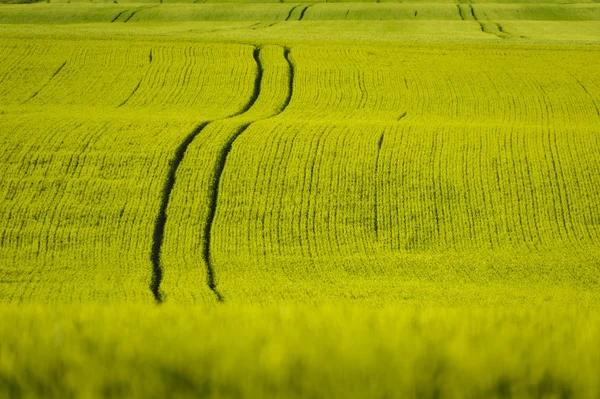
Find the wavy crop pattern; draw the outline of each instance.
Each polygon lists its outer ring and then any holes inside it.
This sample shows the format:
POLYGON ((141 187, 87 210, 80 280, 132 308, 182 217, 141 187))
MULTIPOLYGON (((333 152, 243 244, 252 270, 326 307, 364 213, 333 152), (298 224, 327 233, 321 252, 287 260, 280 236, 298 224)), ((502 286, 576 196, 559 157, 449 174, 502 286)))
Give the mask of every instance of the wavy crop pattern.
POLYGON ((33 5, 0 5, 0 398, 142 397, 371 398, 533 397, 595 398, 599 396, 600 284, 600 4, 550 0, 543 2, 353 2, 319 1, 311 3, 202 0, 194 3, 65 2, 54 0, 33 5))
POLYGON ((2 300, 7 302, 95 300, 170 301, 183 303, 287 301, 317 303, 353 300, 381 303, 392 301, 439 304, 480 302, 505 303, 557 300, 586 302, 595 298, 600 273, 597 268, 599 231, 598 72, 592 69, 597 50, 546 49, 535 52, 525 48, 448 47, 429 45, 423 49, 313 45, 275 46, 98 42, 83 50, 76 42, 14 42, 0 72, 2 119, 2 199, 0 247, 2 254, 2 300), (108 83, 115 89, 100 96, 108 83))

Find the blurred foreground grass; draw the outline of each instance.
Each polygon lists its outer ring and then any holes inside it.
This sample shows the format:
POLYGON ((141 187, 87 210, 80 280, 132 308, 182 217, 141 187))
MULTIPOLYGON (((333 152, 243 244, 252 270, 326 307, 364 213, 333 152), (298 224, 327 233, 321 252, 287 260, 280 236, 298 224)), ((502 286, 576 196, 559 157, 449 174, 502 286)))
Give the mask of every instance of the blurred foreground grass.
POLYGON ((594 310, 573 307, 554 309, 544 307, 510 308, 375 308, 340 306, 325 307, 243 306, 196 307, 150 306, 105 307, 90 305, 56 307, 1 305, 0 313, 0 397, 19 398, 33 397, 60 398, 76 397, 163 398, 167 397, 256 398, 535 397, 555 398, 570 397, 594 398, 600 396, 600 313, 594 310))

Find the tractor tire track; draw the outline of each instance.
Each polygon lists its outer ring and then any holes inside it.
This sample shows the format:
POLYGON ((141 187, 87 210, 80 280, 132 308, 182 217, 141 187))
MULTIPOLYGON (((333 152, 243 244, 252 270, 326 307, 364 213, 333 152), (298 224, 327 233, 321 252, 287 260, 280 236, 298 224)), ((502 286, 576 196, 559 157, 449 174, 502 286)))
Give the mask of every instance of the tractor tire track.
MULTIPOLYGON (((253 54, 257 69, 252 96, 244 107, 237 113, 221 119, 201 123, 186 137, 176 150, 164 185, 162 199, 154 230, 151 258, 153 266, 153 274, 150 288, 158 304, 163 303, 163 297, 160 289, 163 273, 161 262, 161 255, 167 218, 167 211, 172 192, 175 186, 177 171, 183 160, 189 146, 198 135, 202 133, 207 126, 214 122, 226 120, 241 116, 249 111, 254 105, 260 96, 264 70, 260 56, 261 48, 255 47, 253 54)), ((218 154, 214 169, 214 173, 209 191, 209 211, 204 228, 204 236, 202 252, 206 268, 207 283, 208 287, 214 294, 218 302, 224 302, 224 298, 218 290, 216 285, 214 264, 211 252, 211 247, 214 221, 216 216, 221 178, 233 145, 238 138, 253 124, 258 121, 268 119, 280 114, 285 110, 291 101, 293 82, 293 65, 289 57, 290 50, 284 47, 284 56, 289 66, 289 90, 288 95, 281 107, 275 114, 244 123, 229 138, 218 154)))
POLYGON ((40 94, 52 81, 63 69, 66 66, 67 62, 65 61, 53 74, 44 85, 26 100, 21 103, 21 105, 25 104, 30 101, 32 100, 40 94))
POLYGON ((297 5, 293 7, 292 8, 289 12, 285 20, 285 21, 289 21, 289 20, 291 17, 293 13, 296 9, 300 7, 300 5, 297 5))
POLYGON ((127 9, 125 10, 120 12, 109 22, 113 23, 117 21, 120 16, 129 11, 131 10, 127 9))
POLYGON ((374 202, 373 206, 374 220, 374 228, 376 241, 379 241, 379 225, 378 221, 379 217, 378 210, 378 191, 377 178, 379 174, 379 167, 381 155, 381 151, 382 147, 385 137, 385 132, 382 132, 378 141, 377 155, 375 165, 375 179, 374 202))
POLYGON ((123 21, 123 23, 127 23, 131 18, 139 12, 145 10, 157 7, 160 5, 154 5, 152 6, 142 7, 135 10, 123 21))
POLYGON ((299 21, 303 20, 304 17, 306 12, 309 8, 313 6, 314 5, 308 5, 310 6, 306 6, 301 12, 298 20, 299 21))
MULTIPOLYGON (((224 298, 217 289, 215 278, 215 270, 210 248, 211 246, 214 220, 217 211, 219 194, 219 189, 221 182, 221 178, 227 162, 227 159, 236 140, 250 127, 256 122, 272 118, 280 114, 286 110, 291 101, 293 92, 294 70, 293 63, 289 57, 290 53, 289 48, 284 48, 284 57, 288 65, 289 70, 288 89, 288 94, 280 109, 276 113, 266 117, 257 119, 251 122, 241 125, 235 134, 230 137, 219 155, 211 189, 211 199, 209 215, 205 227, 205 237, 203 251, 204 260, 207 266, 207 282, 210 289, 216 295, 218 302, 224 302, 224 298)), ((257 78, 255 82, 255 98, 252 102, 242 114, 249 110, 260 95, 261 89, 263 70, 262 64, 259 57, 260 53, 260 49, 256 48, 254 53, 254 57, 258 67, 258 71, 257 78)))
POLYGON ((457 5, 459 15, 462 21, 466 21, 465 20, 461 7, 460 9, 460 5, 457 4, 456 7, 457 5))

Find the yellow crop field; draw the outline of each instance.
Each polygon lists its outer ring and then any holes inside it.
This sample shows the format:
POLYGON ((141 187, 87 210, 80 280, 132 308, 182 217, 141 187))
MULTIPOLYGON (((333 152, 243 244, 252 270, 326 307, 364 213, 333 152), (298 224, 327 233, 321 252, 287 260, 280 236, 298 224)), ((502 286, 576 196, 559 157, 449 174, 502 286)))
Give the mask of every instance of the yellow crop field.
POLYGON ((162 398, 166 397, 255 398, 416 398, 545 397, 594 398, 600 396, 600 312, 600 6, 595 2, 316 2, 56 2, 0 5, 0 398, 162 398))

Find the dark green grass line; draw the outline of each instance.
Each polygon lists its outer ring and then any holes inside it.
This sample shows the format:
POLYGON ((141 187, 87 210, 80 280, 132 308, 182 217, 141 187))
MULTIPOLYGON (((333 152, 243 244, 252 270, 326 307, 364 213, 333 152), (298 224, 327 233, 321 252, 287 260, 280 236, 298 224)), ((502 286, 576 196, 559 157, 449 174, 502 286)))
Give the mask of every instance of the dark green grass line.
POLYGON ((474 9, 472 5, 470 3, 469 6, 471 14, 475 21, 478 21, 478 18, 476 17, 474 9))
MULTIPOLYGON (((169 171, 163 189, 161 203, 154 227, 152 252, 151 257, 153 268, 153 273, 150 288, 158 304, 162 303, 164 299, 160 289, 163 276, 163 271, 161 263, 161 255, 167 216, 168 205, 176 182, 177 171, 183 160, 189 146, 194 140, 211 122, 203 122, 190 133, 178 147, 170 164, 169 171)), ((213 266, 210 260, 210 238, 216 207, 218 185, 227 156, 233 142, 250 124, 242 127, 223 148, 219 156, 212 185, 210 189, 211 194, 210 198, 209 213, 205 227, 205 239, 203 243, 203 253, 207 268, 207 279, 209 287, 219 302, 223 302, 223 297, 216 289, 213 266)), ((225 119, 241 115, 249 110, 258 99, 263 72, 262 65, 259 58, 260 48, 255 48, 253 56, 257 64, 258 70, 255 80, 253 92, 251 97, 243 109, 225 119)))
POLYGON ((40 92, 44 90, 51 82, 62 70, 66 65, 68 63, 65 61, 53 74, 44 85, 26 100, 20 104, 24 104, 32 100, 39 95, 40 92))
POLYGON ((126 23, 140 10, 136 10, 132 12, 123 22, 126 23))

